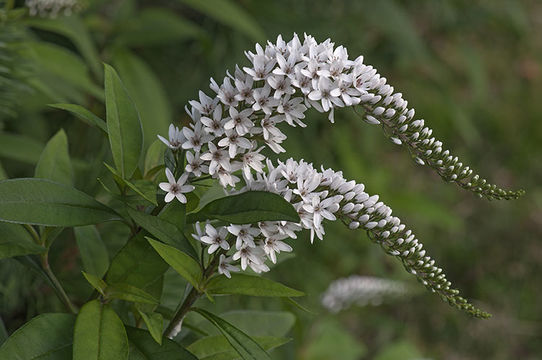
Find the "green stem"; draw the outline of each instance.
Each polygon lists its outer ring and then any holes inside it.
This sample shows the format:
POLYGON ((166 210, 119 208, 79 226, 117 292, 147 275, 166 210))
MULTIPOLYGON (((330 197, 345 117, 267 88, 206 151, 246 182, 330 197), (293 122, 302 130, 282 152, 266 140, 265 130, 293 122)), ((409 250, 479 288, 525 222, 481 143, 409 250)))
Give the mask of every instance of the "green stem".
POLYGON ((48 259, 48 251, 41 255, 42 267, 45 272, 49 278, 57 295, 61 301, 65 306, 70 313, 76 314, 77 310, 69 298, 62 286, 60 282, 51 270, 48 259))

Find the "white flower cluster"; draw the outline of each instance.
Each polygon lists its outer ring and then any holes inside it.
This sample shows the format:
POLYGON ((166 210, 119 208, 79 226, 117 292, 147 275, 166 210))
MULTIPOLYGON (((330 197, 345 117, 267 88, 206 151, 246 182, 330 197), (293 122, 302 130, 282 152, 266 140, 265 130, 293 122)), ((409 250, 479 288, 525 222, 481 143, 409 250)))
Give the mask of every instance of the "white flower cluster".
POLYGON ((411 291, 410 287, 403 282, 375 277, 365 276, 351 276, 349 277, 336 280, 331 283, 323 295, 321 300, 322 306, 331 312, 337 313, 348 308, 353 305, 364 306, 370 305, 377 306, 384 302, 408 296, 410 295, 411 291))
POLYGON ((52 18, 56 18, 60 14, 65 16, 69 16, 74 12, 79 10, 80 5, 77 0, 26 0, 25 3, 26 7, 28 7, 30 16, 36 16, 52 18))
MULTIPOLYGON (((278 127, 281 123, 304 127, 305 112, 309 107, 328 114, 329 121, 334 122, 334 108, 359 105, 365 109, 365 120, 372 124, 380 124, 391 129, 393 142, 410 146, 418 156, 419 164, 426 162, 442 175, 461 170, 459 175, 449 177, 465 188, 476 187, 477 183, 461 183, 473 172, 442 150, 442 144, 431 136, 432 131, 424 125, 424 120, 414 120, 414 109, 407 109, 407 103, 372 66, 363 64, 363 56, 351 61, 344 46, 335 47, 329 39, 319 44, 313 37, 306 35, 303 42, 296 35, 286 43, 279 35, 275 44, 270 43, 264 48, 256 44, 256 51, 246 53, 251 65, 226 76, 220 85, 212 78, 210 86, 215 95, 209 96, 200 90, 198 100, 190 101, 186 110, 192 120, 189 126, 179 129, 171 124, 168 139, 158 136, 175 154, 183 154, 185 172, 177 182, 170 173, 167 182, 159 186, 167 192, 166 199, 170 201, 176 197, 182 202, 187 201, 183 193, 191 190, 190 185, 184 185, 190 178, 208 175, 219 180, 222 186, 234 190, 242 180, 246 190, 264 190, 280 194, 296 208, 302 223, 270 222, 216 228, 209 224, 205 225, 205 235, 198 225, 196 238, 209 246, 208 252, 222 251, 218 271, 229 277, 231 272, 240 270, 230 263, 238 261, 244 271, 248 266, 257 273, 268 271, 267 259, 275 263, 277 254, 293 250, 284 240, 288 238, 296 238, 296 231, 309 228, 312 242, 315 236, 322 240, 324 233, 323 220, 343 220, 352 230, 361 227, 368 231, 373 241, 378 242, 388 253, 401 259, 407 270, 418 277, 422 283, 455 306, 471 312, 476 316, 485 316, 462 298, 446 279, 415 237, 392 213, 391 209, 378 200, 378 195, 371 196, 364 191, 364 185, 345 180, 341 173, 329 169, 318 171, 311 164, 290 159, 275 166, 260 152, 266 145, 276 153, 285 152, 281 144, 287 137, 278 127)), ((502 198, 513 195, 493 187, 488 189, 487 197, 502 198)))

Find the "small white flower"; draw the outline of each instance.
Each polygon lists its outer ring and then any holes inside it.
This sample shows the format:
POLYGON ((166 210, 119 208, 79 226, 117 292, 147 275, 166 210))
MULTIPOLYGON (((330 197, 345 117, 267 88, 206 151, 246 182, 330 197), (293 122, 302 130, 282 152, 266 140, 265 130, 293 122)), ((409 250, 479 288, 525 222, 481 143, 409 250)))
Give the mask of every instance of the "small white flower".
POLYGON ((219 258, 218 272, 221 274, 225 275, 227 278, 231 278, 231 276, 230 272, 239 272, 239 268, 230 264, 231 258, 231 257, 226 258, 225 254, 221 254, 219 258))
POLYGON ((193 153, 189 151, 187 151, 186 156, 187 164, 185 168, 185 171, 192 173, 197 177, 201 176, 203 172, 204 173, 208 173, 209 169, 209 168, 200 157, 200 156, 199 152, 193 153))
POLYGON ((276 263, 276 255, 282 251, 287 252, 292 252, 292 247, 284 242, 275 237, 265 238, 263 249, 270 260, 274 263, 276 263))
POLYGON ((273 110, 278 104, 278 100, 270 96, 271 87, 267 83, 264 87, 260 88, 254 90, 253 95, 255 101, 252 107, 254 111, 263 111, 266 115, 271 115, 273 110))
POLYGON ((194 149, 194 151, 200 151, 202 146, 213 138, 208 134, 203 131, 202 123, 198 120, 193 127, 193 129, 186 127, 183 128, 183 133, 186 139, 186 141, 182 144, 182 148, 186 150, 189 149, 194 149))
POLYGON ((243 154, 242 159, 242 168, 245 178, 250 178, 251 168, 255 170, 255 171, 259 173, 263 172, 263 168, 264 166, 262 162, 265 160, 265 156, 259 153, 264 147, 262 147, 255 151, 243 154))
POLYGON ((279 99, 285 95, 290 95, 295 93, 295 89, 291 85, 291 79, 282 75, 270 75, 267 79, 268 84, 275 90, 274 97, 275 99, 279 99))
POLYGON ((200 101, 193 100, 189 101, 189 104, 194 108, 198 110, 201 114, 206 115, 210 115, 214 110, 218 104, 219 100, 217 97, 212 98, 207 95, 202 91, 199 91, 199 97, 200 101))
POLYGON ((304 98, 297 97, 290 99, 290 95, 286 95, 281 101, 277 107, 277 111, 282 114, 284 114, 286 122, 291 126, 296 126, 296 124, 302 127, 306 127, 306 125, 300 120, 305 118, 304 112, 308 109, 306 106, 302 104, 304 98))
POLYGON ((184 136, 182 131, 172 124, 170 124, 169 129, 168 135, 169 139, 170 140, 166 139, 160 135, 157 135, 160 140, 161 141, 171 149, 173 150, 177 150, 181 147, 183 142, 186 140, 184 136))
POLYGON ((255 247, 254 238, 260 234, 260 229, 252 227, 251 225, 231 225, 227 227, 229 232, 233 235, 237 237, 236 242, 236 249, 240 249, 243 245, 251 247, 255 247))
POLYGON ((230 159, 226 150, 217 148, 212 142, 208 142, 209 151, 201 155, 200 158, 206 161, 210 161, 209 170, 209 174, 213 175, 218 171, 219 167, 221 167, 228 171, 231 170, 230 159))
POLYGON ((314 195, 309 203, 303 205, 303 208, 308 212, 313 214, 313 221, 316 228, 321 227, 322 218, 334 221, 336 217, 333 213, 339 209, 339 202, 342 196, 336 197, 332 197, 321 200, 320 196, 314 195))
POLYGON ((213 113, 212 118, 205 116, 201 118, 201 123, 205 126, 204 129, 206 132, 214 134, 214 136, 218 137, 224 135, 224 127, 225 119, 222 119, 222 106, 218 106, 214 109, 213 113))
POLYGON ((201 243, 202 242, 210 245, 208 249, 208 253, 211 254, 217 250, 217 249, 221 248, 226 251, 230 249, 230 246, 226 240, 226 237, 228 233, 227 229, 225 227, 221 227, 217 230, 212 225, 208 224, 205 226, 206 234, 200 238, 201 243))
POLYGON ((158 185, 162 190, 167 192, 165 199, 166 202, 171 202, 175 197, 182 203, 186 203, 187 200, 184 194, 192 191, 196 188, 192 185, 184 185, 188 177, 188 173, 182 174, 176 182, 175 179, 171 171, 166 167, 166 176, 169 182, 163 182, 158 185))
POLYGON ((254 111, 250 108, 240 111, 232 107, 229 110, 230 117, 226 119, 226 121, 223 127, 227 130, 235 129, 238 135, 242 136, 248 133, 254 125, 253 121, 250 120, 249 117, 254 111))
POLYGON ((240 136, 234 129, 226 130, 226 137, 222 138, 218 143, 219 146, 224 147, 228 147, 229 155, 232 160, 236 156, 238 152, 244 152, 244 150, 239 151, 239 148, 247 150, 252 148, 252 143, 247 139, 241 136, 240 136))

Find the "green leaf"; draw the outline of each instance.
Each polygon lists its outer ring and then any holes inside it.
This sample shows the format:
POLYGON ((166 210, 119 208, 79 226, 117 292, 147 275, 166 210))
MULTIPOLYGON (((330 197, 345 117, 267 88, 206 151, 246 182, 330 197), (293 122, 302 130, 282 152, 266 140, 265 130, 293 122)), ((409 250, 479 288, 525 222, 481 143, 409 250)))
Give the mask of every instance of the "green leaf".
POLYGON ((161 345, 156 343, 148 332, 144 330, 131 327, 126 327, 126 329, 130 343, 130 360, 197 360, 198 358, 177 343, 164 337, 163 342, 161 345))
POLYGON ((142 46, 165 45, 185 39, 197 37, 202 32, 197 25, 181 17, 170 11, 160 8, 146 8, 140 11, 136 17, 129 19, 121 31, 116 40, 121 44, 128 47, 135 46, 139 47, 142 46), (153 32, 148 30, 153 28, 153 32))
POLYGON ((35 164, 39 161, 40 155, 43 149, 44 145, 38 141, 24 135, 13 134, 9 133, 0 133, 0 157, 7 158, 31 164, 35 164))
POLYGON ((243 359, 270 359, 270 357, 267 353, 256 341, 240 330, 221 318, 203 309, 196 308, 193 310, 201 315, 217 327, 231 345, 243 359))
POLYGON ((27 42, 25 48, 29 51, 28 55, 34 60, 38 71, 48 74, 53 75, 55 79, 68 82, 72 86, 78 89, 83 90, 100 99, 103 99, 103 90, 92 81, 89 74, 87 65, 74 53, 61 46, 46 42, 27 42))
POLYGON ((209 203, 196 213, 187 214, 187 223, 193 223, 197 221, 202 221, 210 219, 216 219, 228 222, 234 224, 244 224, 255 223, 261 221, 277 221, 282 220, 296 222, 300 222, 300 218, 293 206, 278 194, 262 191, 250 191, 222 198, 213 201, 209 203))
POLYGON ((38 178, 48 179, 66 185, 73 185, 73 171, 68 150, 68 142, 67 137, 63 129, 60 129, 49 141, 46 145, 41 155, 35 170, 35 177, 38 178))
POLYGON ((156 190, 155 185, 150 182, 153 185, 150 187, 151 193, 144 191, 148 189, 141 189, 133 183, 127 180, 122 178, 120 174, 114 169, 105 162, 104 165, 114 176, 115 181, 123 186, 126 186, 131 189, 137 194, 144 199, 154 205, 157 205, 156 196, 156 190))
POLYGON ((0 259, 31 254, 39 254, 44 252, 45 248, 35 243, 33 239, 26 229, 22 225, 0 222, 0 259))
POLYGON ((199 282, 202 277, 201 267, 194 259, 185 253, 171 246, 162 243, 147 237, 146 237, 149 242, 156 251, 171 267, 192 284, 195 288, 199 288, 199 282))
MULTIPOLYGON (((158 134, 166 134, 172 119, 172 110, 166 93, 159 80, 153 72, 145 62, 131 52, 118 50, 114 55, 113 62, 130 97, 136 105, 140 115, 145 142, 145 148, 154 140, 158 134)), ((149 31, 146 29, 146 33, 156 33, 157 30, 149 31)))
POLYGON ((112 210, 88 195, 74 188, 43 179, 36 179, 23 178, 0 181, 0 221, 50 226, 77 226, 93 224, 120 219, 112 210))
POLYGON ((183 204, 177 201, 173 201, 167 204, 166 204, 158 216, 158 217, 175 225, 179 231, 183 232, 186 226, 186 204, 183 204))
POLYGON ((130 239, 126 244, 117 254, 113 259, 106 277, 106 282, 111 284, 118 283, 125 283, 143 289, 157 281, 165 272, 169 267, 153 249, 153 248, 143 236, 141 233, 130 239))
POLYGON ((87 61, 96 77, 101 78, 102 74, 101 64, 98 52, 90 35, 85 25, 78 16, 73 14, 70 16, 64 16, 53 19, 45 19, 33 18, 26 20, 26 23, 31 26, 63 35, 71 40, 87 61))
POLYGON ((81 309, 77 317, 75 325, 73 347, 73 360, 119 360, 128 359, 129 347, 128 340, 124 326, 121 320, 110 306, 101 304, 98 300, 93 300, 85 304, 81 309))
POLYGON ((264 336, 281 337, 286 336, 293 326, 295 322, 295 317, 292 313, 284 311, 269 311, 247 310, 235 310, 220 314, 222 318, 252 336, 264 336))
POLYGON ((62 360, 71 360, 72 352, 73 330, 75 319, 74 315, 66 314, 43 314, 34 318, 25 324, 11 335, 0 348, 0 359, 13 360, 30 360, 39 359, 62 360))
POLYGON ((85 278, 100 294, 105 295, 105 291, 107 287, 107 284, 100 278, 92 274, 87 273, 83 271, 82 273, 85 278))
POLYGON ((222 294, 232 294, 267 297, 295 297, 304 296, 304 293, 268 279, 260 277, 243 274, 231 274, 231 280, 224 276, 216 276, 209 281, 205 289, 208 293, 217 295, 222 294))
POLYGON ((193 248, 184 235, 175 225, 158 217, 149 215, 139 211, 129 208, 127 208, 128 213, 135 222, 161 241, 167 244, 175 247, 196 259, 198 258, 193 248))
POLYGON ((1 163, 0 164, 0 180, 3 180, 8 178, 8 176, 5 171, 1 163))
POLYGON ((146 325, 149 332, 153 338, 157 343, 161 345, 162 343, 163 319, 162 315, 159 313, 151 313, 149 314, 143 311, 138 308, 139 313, 146 325))
POLYGON ((228 0, 207 0, 203 1, 193 0, 179 0, 189 6, 214 19, 243 33, 252 39, 258 41, 265 40, 265 35, 263 30, 256 21, 256 20, 235 2, 228 0))
POLYGON ((59 109, 67 111, 71 113, 89 125, 94 126, 98 128, 107 135, 107 125, 105 121, 88 110, 82 106, 74 104, 62 104, 49 104, 48 106, 59 109))
POLYGON ((127 91, 116 72, 111 66, 105 64, 105 84, 107 125, 110 143, 114 161, 118 171, 123 179, 129 179, 135 171, 139 161, 143 144, 143 136, 140 118, 136 108, 129 96, 127 91))
POLYGON ((79 251, 85 271, 98 277, 102 278, 107 271, 109 264, 109 256, 108 251, 96 227, 92 225, 74 228, 75 236, 79 251))
POLYGON ((117 299, 139 303, 151 304, 155 305, 159 303, 159 300, 155 299, 152 295, 141 289, 131 285, 122 283, 117 283, 108 285, 105 291, 106 298, 117 299))
MULTIPOLYGON (((199 339, 188 346, 187 349, 196 355, 200 359, 236 359, 239 355, 225 337, 221 335, 213 335, 215 336, 210 336, 199 339)), ((257 336, 252 339, 261 346, 264 350, 268 351, 280 346, 290 341, 290 340, 286 338, 267 336, 257 336)))

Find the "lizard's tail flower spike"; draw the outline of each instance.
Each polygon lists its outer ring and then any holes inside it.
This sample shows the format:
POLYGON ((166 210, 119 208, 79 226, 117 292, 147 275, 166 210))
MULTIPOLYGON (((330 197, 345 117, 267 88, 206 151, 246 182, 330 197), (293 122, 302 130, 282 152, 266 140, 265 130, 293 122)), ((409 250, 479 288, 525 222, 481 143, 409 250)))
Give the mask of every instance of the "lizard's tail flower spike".
MULTIPOLYGON (((296 207, 302 220, 300 224, 286 223, 261 223, 256 225, 230 226, 226 229, 236 238, 235 253, 230 257, 221 257, 219 271, 227 276, 238 269, 231 263, 239 261, 243 271, 248 266, 258 272, 267 271, 266 258, 275 263, 277 252, 292 250, 283 240, 296 237, 295 232, 302 228, 311 229, 311 241, 315 236, 321 239, 325 233, 321 221, 341 219, 352 229, 362 227, 390 254, 400 258, 408 271, 414 274, 429 288, 454 305, 482 318, 487 315, 475 309, 453 289, 433 260, 427 256, 415 237, 397 218, 391 216, 391 209, 378 200, 378 195, 370 196, 364 192, 364 185, 344 180, 341 173, 330 169, 319 172, 303 161, 297 162, 291 159, 275 166, 259 152, 266 146, 278 153, 286 151, 280 144, 287 138, 278 127, 281 123, 305 127, 305 112, 310 108, 327 113, 330 121, 334 123, 334 109, 338 107, 353 107, 364 111, 364 120, 372 124, 380 124, 393 143, 407 146, 419 164, 426 164, 433 168, 445 179, 488 199, 510 199, 519 197, 523 191, 507 191, 488 184, 443 147, 441 142, 432 137, 432 130, 425 126, 425 122, 414 118, 414 110, 408 108, 407 103, 372 66, 363 63, 363 56, 350 61, 346 48, 334 45, 329 39, 319 44, 312 36, 305 35, 303 42, 295 35, 287 43, 279 35, 275 44, 269 42, 264 48, 257 43, 255 52, 245 52, 251 64, 228 74, 220 84, 211 78, 212 97, 200 90, 198 100, 190 101, 186 110, 192 120, 189 126, 180 130, 171 124, 168 139, 159 137, 173 152, 182 150, 186 160, 185 170, 191 178, 209 175, 219 180, 223 187, 239 188, 238 183, 243 182, 246 189, 263 189, 281 194, 296 207)), ((209 252, 231 246, 222 238, 223 230, 208 226, 206 236, 197 236, 205 243, 211 245, 209 252)))

